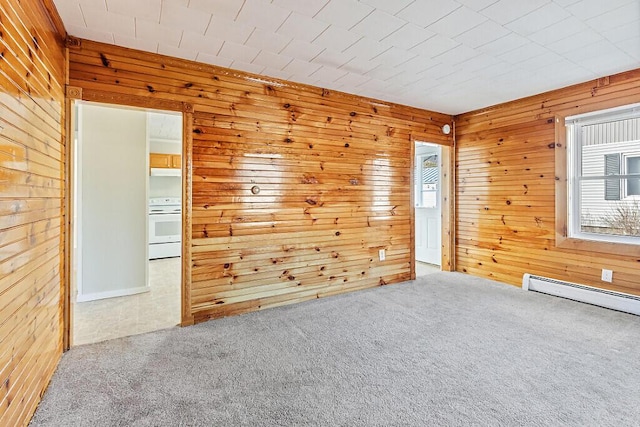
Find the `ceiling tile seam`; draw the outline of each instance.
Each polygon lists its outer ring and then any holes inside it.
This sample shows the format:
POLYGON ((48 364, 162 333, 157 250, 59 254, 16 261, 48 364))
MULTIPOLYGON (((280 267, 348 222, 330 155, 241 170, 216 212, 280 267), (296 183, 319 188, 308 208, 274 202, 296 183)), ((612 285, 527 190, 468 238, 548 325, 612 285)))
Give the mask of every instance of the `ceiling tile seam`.
POLYGON ((243 2, 236 15, 233 20, 235 22, 237 22, 237 19, 241 13, 246 3, 246 0, 243 0, 243 2))
MULTIPOLYGON (((406 21, 405 20, 405 25, 402 26, 386 36, 381 39, 380 42, 384 42, 384 40, 390 37, 401 30, 405 27, 411 24, 410 22, 406 21)), ((426 39, 417 43, 406 49, 404 50, 408 51, 412 49, 418 45, 430 39, 436 35, 435 31, 432 35, 431 35, 426 39)), ((418 28, 423 28, 421 27, 417 26, 418 28)), ((397 48, 398 46, 393 45, 397 48)))
POLYGON ((359 21, 357 22, 348 29, 346 30, 349 31, 350 31, 362 22, 377 10, 377 8, 373 7, 372 6, 372 10, 365 16, 359 21))
POLYGON ((314 62, 314 60, 324 52, 328 49, 324 48, 320 51, 320 52, 308 61, 306 62, 312 63, 310 62, 314 62))
MULTIPOLYGON (((278 33, 278 32, 282 27, 287 20, 292 16, 293 12, 294 11, 290 11, 290 12, 287 16, 281 23, 274 31, 274 33, 278 33)), ((273 3, 273 0, 270 2, 273 3)))
MULTIPOLYGON (((210 14, 210 16, 207 24, 203 33, 203 35, 207 36, 206 35, 208 30, 213 20, 213 14, 210 14)), ((188 4, 189 4, 188 2, 187 6, 188 8, 188 4)))
POLYGON ((332 0, 330 0, 326 2, 312 17, 312 18, 316 18, 327 6, 331 1, 332 0))
MULTIPOLYGON (((325 29, 312 40, 309 42, 312 44, 319 38, 327 31, 329 30, 329 28, 333 25, 329 24, 325 29)), ((322 22, 324 22, 323 20, 322 22)), ((328 5, 328 2, 327 3, 328 5)))
POLYGON ((249 34, 242 44, 242 45, 246 45, 246 44, 252 36, 256 30, 257 28, 258 27, 253 27, 252 31, 249 34))
POLYGON ((360 38, 350 45, 348 46, 339 53, 345 53, 346 51, 347 50, 354 46, 354 45, 358 43, 365 38, 364 36, 360 36, 360 38))
MULTIPOLYGON (((506 22, 503 24, 499 24, 498 22, 494 21, 495 22, 499 25, 500 25, 504 28, 514 33, 516 32, 509 29, 505 27, 508 25, 531 14, 532 13, 544 7, 548 4, 554 1, 548 0, 547 2, 534 9, 530 11, 526 14, 524 15, 520 15, 510 21, 506 22)), ((485 14, 481 12, 478 12, 487 18, 493 21, 493 19, 485 14)), ((558 6, 560 7, 566 10, 565 8, 559 5, 558 6)), ((569 13, 571 12, 566 11, 569 13)), ((483 9, 484 10, 487 8, 483 9)))
MULTIPOLYGON (((459 7, 444 15, 435 21, 429 24, 425 27, 423 27, 423 28, 427 29, 428 27, 433 25, 447 17, 463 7, 465 7, 461 4, 460 3, 459 7)), ((480 25, 479 23, 478 25, 480 25)))
POLYGON ((78 7, 80 10, 83 21, 86 28, 88 28, 84 11, 82 7, 82 4, 78 3, 78 7))
POLYGON ((370 61, 374 60, 385 53, 392 49, 395 46, 391 46, 382 52, 369 59, 370 61))
MULTIPOLYGON (((399 19, 403 19, 397 16, 399 14, 416 2, 416 0, 414 0, 409 3, 404 7, 395 13, 393 16, 398 17, 399 19)), ((408 21, 407 22, 408 24, 408 21)))
POLYGON ((226 42, 226 40, 222 40, 224 41, 222 42, 220 47, 216 53, 215 57, 219 57, 223 58, 220 55, 223 48, 226 42))
MULTIPOLYGON (((397 65, 395 65, 391 68, 397 68, 406 63, 407 62, 411 61, 412 59, 416 58, 421 55, 417 55, 412 58, 408 59, 405 61, 397 65)), ((385 82, 390 79, 394 77, 396 77, 405 72, 402 70, 401 69, 399 73, 395 74, 387 79, 384 80, 385 82)))

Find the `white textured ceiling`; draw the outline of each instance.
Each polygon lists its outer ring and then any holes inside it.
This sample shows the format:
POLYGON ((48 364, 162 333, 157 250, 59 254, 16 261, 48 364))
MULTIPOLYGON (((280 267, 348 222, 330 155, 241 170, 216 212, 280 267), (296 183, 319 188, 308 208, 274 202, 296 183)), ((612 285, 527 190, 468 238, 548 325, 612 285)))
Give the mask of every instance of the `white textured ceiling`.
POLYGON ((69 35, 221 66, 446 113, 455 114, 640 67, 640 0, 195 0, 54 0, 69 35))

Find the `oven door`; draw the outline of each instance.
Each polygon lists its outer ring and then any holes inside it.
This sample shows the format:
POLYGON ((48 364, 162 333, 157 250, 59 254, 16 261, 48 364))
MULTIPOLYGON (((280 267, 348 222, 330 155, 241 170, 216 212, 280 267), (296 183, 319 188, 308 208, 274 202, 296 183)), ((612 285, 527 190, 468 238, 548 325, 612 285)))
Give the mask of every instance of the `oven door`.
POLYGON ((152 244, 166 243, 181 242, 181 223, 182 221, 180 213, 173 213, 169 214, 149 214, 149 243, 152 244))

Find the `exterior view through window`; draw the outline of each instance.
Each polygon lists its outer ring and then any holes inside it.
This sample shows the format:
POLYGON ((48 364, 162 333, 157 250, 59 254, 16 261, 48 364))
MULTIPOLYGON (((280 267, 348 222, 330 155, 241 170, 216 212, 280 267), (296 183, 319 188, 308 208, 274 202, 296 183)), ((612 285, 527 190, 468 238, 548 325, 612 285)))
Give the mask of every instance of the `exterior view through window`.
POLYGON ((640 104, 566 118, 568 151, 569 205, 569 237, 594 240, 636 244, 640 244, 640 104))

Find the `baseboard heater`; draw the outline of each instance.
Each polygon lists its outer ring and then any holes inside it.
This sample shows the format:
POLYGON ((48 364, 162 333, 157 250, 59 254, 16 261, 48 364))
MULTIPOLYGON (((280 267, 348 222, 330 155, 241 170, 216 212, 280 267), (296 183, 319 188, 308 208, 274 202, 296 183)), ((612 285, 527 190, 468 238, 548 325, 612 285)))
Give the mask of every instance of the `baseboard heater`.
POLYGON ((588 286, 524 273, 522 284, 523 290, 529 290, 552 295, 607 308, 640 316, 640 297, 629 294, 601 289, 588 286))

